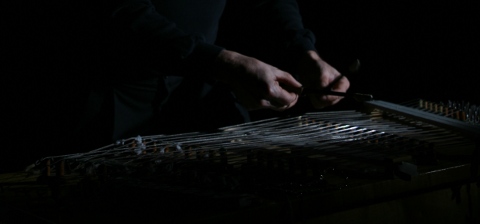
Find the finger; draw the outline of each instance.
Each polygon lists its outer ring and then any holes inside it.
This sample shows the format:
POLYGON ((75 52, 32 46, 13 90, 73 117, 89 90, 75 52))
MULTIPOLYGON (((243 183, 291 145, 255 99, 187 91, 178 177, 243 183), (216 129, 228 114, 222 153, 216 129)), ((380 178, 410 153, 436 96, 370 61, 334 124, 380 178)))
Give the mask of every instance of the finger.
POLYGON ((289 106, 291 105, 282 105, 278 104, 273 101, 265 100, 261 100, 260 107, 265 109, 269 109, 277 111, 283 111, 291 107, 289 106))
MULTIPOLYGON (((331 89, 334 91, 341 92, 346 92, 348 89, 350 85, 349 80, 344 76, 342 76, 335 85, 333 85, 331 89)), ((324 103, 328 105, 327 106, 333 105, 337 103, 345 97, 340 96, 330 95, 324 95, 323 97, 322 95, 322 100, 326 102, 324 103)))
POLYGON ((237 100, 243 107, 249 111, 252 111, 260 109, 270 109, 278 111, 282 111, 289 108, 291 104, 278 103, 278 102, 274 100, 270 100, 263 98, 259 98, 249 92, 239 91, 238 90, 235 94, 237 100))
MULTIPOLYGON (((310 96, 311 101, 315 107, 316 108, 322 108, 324 107, 333 105, 337 103, 345 97, 340 96, 330 95, 322 95, 312 94, 314 95, 310 96)), ((344 76, 340 76, 335 79, 335 81, 331 83, 331 90, 339 92, 345 92, 349 89, 350 84, 349 80, 344 76)))
POLYGON ((261 109, 269 109, 277 111, 283 111, 291 107, 291 105, 283 105, 277 104, 265 99, 261 99, 263 100, 258 101, 255 103, 251 102, 249 103, 244 101, 240 102, 248 111, 251 111, 261 109))
POLYGON ((346 92, 350 86, 350 83, 348 79, 344 76, 342 78, 338 80, 338 82, 333 85, 331 89, 331 90, 341 92, 346 92))
POLYGON ((298 98, 298 94, 294 92, 290 92, 286 90, 279 85, 279 83, 274 83, 269 89, 269 94, 264 98, 269 101, 270 101, 270 104, 277 107, 282 107, 287 106, 288 108, 292 106, 297 102, 298 98))
POLYGON ((302 90, 302 84, 297 81, 293 76, 286 72, 277 72, 275 75, 276 81, 273 85, 269 94, 267 98, 274 107, 281 108, 285 107, 289 108, 294 105, 295 105, 302 90))
POLYGON ((329 106, 333 105, 337 103, 345 97, 339 96, 327 95, 323 97, 327 98, 324 100, 328 106, 329 106))
POLYGON ((336 103, 342 99, 344 98, 340 96, 324 95, 311 95, 310 98, 312 102, 315 105, 319 105, 315 107, 323 107, 330 106, 336 103))
POLYGON ((301 89, 302 85, 301 83, 296 80, 293 76, 286 72, 280 72, 276 74, 276 78, 277 80, 283 88, 284 87, 287 91, 290 88, 294 90, 296 90, 301 89))

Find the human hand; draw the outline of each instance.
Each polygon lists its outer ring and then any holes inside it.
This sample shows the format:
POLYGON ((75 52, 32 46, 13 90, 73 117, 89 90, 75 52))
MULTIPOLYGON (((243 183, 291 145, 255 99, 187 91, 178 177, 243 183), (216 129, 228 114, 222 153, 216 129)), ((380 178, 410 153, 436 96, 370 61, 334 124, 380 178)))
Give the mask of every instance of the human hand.
POLYGON ((217 58, 216 64, 218 68, 218 71, 214 78, 227 84, 231 87, 239 102, 248 110, 264 109, 264 108, 282 111, 291 107, 296 104, 301 84, 293 78, 290 74, 254 58, 250 57, 231 51, 223 50, 217 58))
MULTIPOLYGON (((302 87, 314 89, 326 89, 338 92, 346 92, 350 86, 350 82, 346 77, 341 75, 338 71, 323 60, 319 56, 315 51, 308 51, 305 56, 300 59, 299 68, 300 82, 304 84, 302 87)), ((337 103, 344 97, 331 95, 309 94, 308 96, 312 104, 317 110, 337 103)))

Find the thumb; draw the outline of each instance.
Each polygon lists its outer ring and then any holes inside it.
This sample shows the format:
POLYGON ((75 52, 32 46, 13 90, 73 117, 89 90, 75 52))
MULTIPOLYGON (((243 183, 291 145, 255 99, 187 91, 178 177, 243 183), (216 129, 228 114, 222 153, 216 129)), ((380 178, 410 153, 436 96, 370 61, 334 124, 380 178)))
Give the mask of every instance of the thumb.
POLYGON ((286 72, 282 72, 282 73, 277 74, 277 80, 282 88, 289 92, 298 93, 300 93, 302 88, 302 84, 296 80, 293 76, 286 72))
POLYGON ((299 82, 294 79, 289 73, 285 72, 278 72, 275 76, 276 85, 275 83, 272 89, 275 89, 274 94, 270 95, 267 99, 272 105, 277 107, 277 109, 286 109, 292 106, 297 102, 299 93, 301 92, 302 86, 299 82))

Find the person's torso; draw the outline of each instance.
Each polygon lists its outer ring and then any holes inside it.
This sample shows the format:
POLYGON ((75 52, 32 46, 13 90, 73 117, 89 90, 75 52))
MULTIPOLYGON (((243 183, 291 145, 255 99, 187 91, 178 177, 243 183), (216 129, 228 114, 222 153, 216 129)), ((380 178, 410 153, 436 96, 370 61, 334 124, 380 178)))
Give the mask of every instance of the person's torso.
POLYGON ((201 1, 197 0, 151 0, 158 12, 172 22, 176 24, 178 28, 189 34, 195 34, 204 36, 207 43, 214 43, 216 38, 219 21, 225 7, 226 0, 205 0, 201 1))

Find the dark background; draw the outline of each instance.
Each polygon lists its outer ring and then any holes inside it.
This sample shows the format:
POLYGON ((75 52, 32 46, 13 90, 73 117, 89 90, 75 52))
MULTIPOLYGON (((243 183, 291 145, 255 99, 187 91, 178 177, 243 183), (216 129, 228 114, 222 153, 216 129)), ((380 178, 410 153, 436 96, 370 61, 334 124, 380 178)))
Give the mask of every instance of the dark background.
MULTIPOLYGON (((341 1, 320 1, 298 0, 305 25, 316 34, 318 50, 323 58, 337 67, 344 67, 355 58, 360 59, 362 66, 359 74, 351 77, 352 85, 351 90, 372 93, 376 98, 395 101, 420 97, 432 98, 440 100, 452 98, 479 102, 480 92, 476 85, 477 67, 480 60, 478 27, 480 24, 477 13, 479 8, 473 4, 435 3, 353 3, 341 1)), ((2 16, 8 15, 2 21, 2 53, 5 57, 2 68, 5 79, 14 79, 6 85, 22 88, 24 79, 18 78, 28 74, 35 76, 42 72, 64 72, 62 66, 68 58, 75 57, 66 53, 60 49, 68 44, 68 35, 62 34, 62 30, 69 26, 71 21, 64 21, 61 8, 58 4, 39 1, 19 1, 12 3, 2 3, 2 16)))
POLYGON ((410 99, 421 98, 442 101, 449 99, 471 101, 479 103, 480 92, 477 84, 479 53, 478 29, 479 21, 477 14, 478 8, 472 4, 436 3, 413 2, 383 3, 367 3, 363 2, 349 3, 341 1, 314 1, 300 0, 299 2, 304 18, 305 26, 313 30, 317 35, 317 46, 324 59, 338 64, 350 58, 356 58, 360 59, 362 66, 359 74, 350 77, 352 83, 351 91, 374 94, 374 98, 396 102, 402 102, 410 99))
MULTIPOLYGON (((337 1, 316 1, 298 0, 306 27, 312 30, 317 36, 317 47, 322 57, 328 62, 340 69, 344 68, 355 59, 359 58, 361 65, 360 72, 349 77, 352 86, 349 91, 373 94, 374 98, 399 103, 418 98, 436 101, 457 100, 480 104, 480 91, 477 84, 478 64, 480 60, 477 28, 479 24, 477 17, 478 8, 473 5, 446 3, 349 3, 337 1)), ((62 20, 62 11, 56 10, 53 3, 18 1, 14 3, 2 3, 1 12, 6 18, 2 19, 2 69, 3 129, 7 131, 0 156, 3 160, 23 154, 21 148, 29 147, 39 151, 46 150, 49 146, 49 142, 56 142, 57 135, 36 137, 53 130, 47 119, 56 119, 51 106, 56 102, 73 100, 61 92, 75 92, 67 83, 77 82, 68 75, 75 71, 69 66, 68 61, 77 56, 61 49, 68 44, 69 38, 61 31, 71 22, 62 20), (38 120, 42 120, 42 126, 35 125, 38 120), (60 81, 50 77, 60 77, 60 81), (66 83, 60 86, 55 82, 66 83)), ((33 153, 32 160, 39 157, 33 153)), ((15 165, 15 159, 8 162, 15 165)), ((351 101, 346 101, 336 109, 351 101)))

